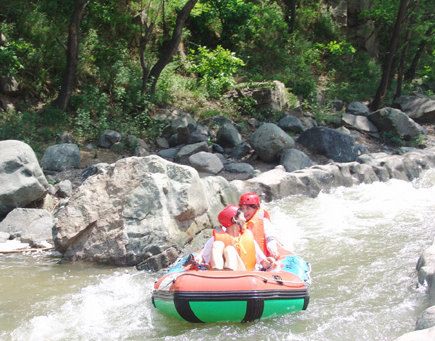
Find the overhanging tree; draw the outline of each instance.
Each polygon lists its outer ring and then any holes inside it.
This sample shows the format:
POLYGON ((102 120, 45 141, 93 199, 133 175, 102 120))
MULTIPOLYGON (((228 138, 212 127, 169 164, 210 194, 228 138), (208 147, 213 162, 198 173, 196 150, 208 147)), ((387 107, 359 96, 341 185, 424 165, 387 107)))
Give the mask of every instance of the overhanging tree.
POLYGON ((88 4, 88 0, 75 0, 75 4, 73 13, 70 19, 67 44, 62 44, 66 54, 66 64, 60 90, 57 98, 54 102, 54 106, 55 106, 64 111, 65 111, 68 105, 75 87, 77 64, 78 66, 79 46, 79 32, 80 24, 86 8, 88 4))
POLYGON ((171 39, 166 46, 166 48, 161 52, 157 61, 154 65, 149 73, 144 72, 143 75, 145 81, 143 82, 149 85, 149 91, 152 95, 155 92, 157 83, 161 73, 167 65, 171 60, 177 49, 181 40, 182 35, 182 31, 184 27, 185 23, 191 12, 198 0, 188 0, 177 16, 175 26, 173 30, 171 39))
POLYGON ((375 96, 371 104, 371 110, 374 111, 379 109, 383 104, 383 102, 387 94, 390 79, 392 78, 393 68, 393 62, 398 49, 400 39, 400 35, 403 27, 406 15, 410 0, 400 0, 399 6, 394 27, 392 33, 388 49, 384 57, 384 60, 382 66, 382 74, 380 82, 375 96))

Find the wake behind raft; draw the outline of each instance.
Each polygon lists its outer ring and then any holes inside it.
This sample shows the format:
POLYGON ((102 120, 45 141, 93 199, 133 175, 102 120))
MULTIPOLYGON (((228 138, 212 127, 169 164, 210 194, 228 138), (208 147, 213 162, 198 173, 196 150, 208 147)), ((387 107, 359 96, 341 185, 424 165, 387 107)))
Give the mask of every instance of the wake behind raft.
POLYGON ((311 269, 309 264, 300 257, 288 251, 281 248, 280 256, 275 265, 266 271, 209 270, 192 262, 192 255, 187 255, 170 268, 166 274, 155 283, 152 298, 153 306, 163 313, 172 317, 194 323, 210 323, 223 321, 246 322, 280 316, 288 313, 307 309, 309 301, 309 287, 311 282, 310 273, 311 269))

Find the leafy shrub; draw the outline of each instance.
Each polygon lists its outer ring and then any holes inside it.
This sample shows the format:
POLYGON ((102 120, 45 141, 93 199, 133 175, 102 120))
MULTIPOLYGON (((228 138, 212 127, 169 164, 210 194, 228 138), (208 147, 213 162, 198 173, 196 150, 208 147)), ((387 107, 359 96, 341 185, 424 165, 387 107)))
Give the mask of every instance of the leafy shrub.
POLYGON ((235 84, 234 75, 238 70, 241 67, 245 65, 243 61, 236 57, 234 53, 219 46, 215 50, 211 51, 205 47, 199 46, 196 51, 191 50, 188 59, 192 65, 188 69, 189 72, 193 72, 200 78, 199 82, 205 86, 210 97, 215 98, 235 84))

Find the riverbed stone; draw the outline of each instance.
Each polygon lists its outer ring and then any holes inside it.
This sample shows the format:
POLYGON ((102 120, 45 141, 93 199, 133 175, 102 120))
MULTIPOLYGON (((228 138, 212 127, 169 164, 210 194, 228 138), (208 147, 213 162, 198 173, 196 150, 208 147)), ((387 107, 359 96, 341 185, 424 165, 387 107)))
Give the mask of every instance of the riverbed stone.
POLYGON ((366 116, 356 115, 346 113, 342 115, 342 119, 343 123, 355 129, 365 132, 373 133, 377 133, 379 131, 376 127, 366 116))
POLYGON ((203 229, 212 226, 207 212, 210 208, 208 199, 209 195, 220 201, 218 193, 207 192, 196 170, 191 167, 172 163, 155 155, 144 157, 133 157, 122 159, 109 166, 107 172, 88 177, 79 188, 74 191, 67 204, 58 210, 55 215, 58 220, 53 230, 54 241, 58 250, 62 252, 66 259, 92 261, 98 263, 122 265, 136 265, 171 248, 179 250, 198 233, 203 229))
POLYGON ((401 96, 395 100, 393 105, 398 107, 401 111, 405 112, 408 116, 414 120, 419 123, 435 123, 435 100, 425 96, 401 96))
POLYGON ((418 280, 421 285, 427 285, 428 290, 431 302, 435 305, 435 239, 431 246, 425 250, 418 260, 416 268, 418 272, 418 280))
POLYGON ((209 147, 207 142, 203 141, 205 142, 202 142, 191 144, 186 145, 181 148, 177 153, 175 157, 175 161, 180 164, 189 165, 189 157, 194 154, 201 152, 201 151, 208 152, 210 151, 210 147, 209 147))
POLYGON ((28 243, 33 247, 47 247, 47 242, 51 245, 53 244, 52 235, 52 229, 55 223, 55 220, 52 214, 46 210, 42 209, 37 209, 17 208, 10 212, 2 222, 0 222, 0 231, 8 233, 16 239, 18 239, 23 243, 28 243))
POLYGON ((378 110, 368 116, 368 118, 377 128, 381 132, 389 133, 396 137, 406 140, 411 140, 416 138, 420 135, 425 133, 422 127, 415 122, 403 112, 397 109, 387 107, 378 110))
POLYGON ((351 136, 326 127, 321 126, 309 129, 302 133, 297 140, 297 142, 311 151, 318 154, 323 155, 337 162, 346 162, 355 161, 358 155, 358 149, 355 143, 355 139, 351 136))
POLYGON ((435 325, 435 305, 432 306, 424 310, 419 316, 416 323, 416 330, 426 329, 427 328, 434 327, 435 325))
POLYGON ((110 148, 116 143, 120 142, 122 138, 122 136, 119 132, 112 130, 106 130, 99 136, 99 140, 98 143, 100 147, 105 148, 110 148))
POLYGON ((220 146, 225 147, 234 147, 241 143, 242 143, 242 139, 241 135, 236 128, 232 123, 229 122, 222 125, 217 132, 216 141, 220 146))
POLYGON ((435 340, 435 327, 431 327, 431 328, 415 331, 407 333, 395 339, 394 341, 431 341, 435 340))
POLYGON ((212 153, 202 151, 192 155, 188 158, 190 165, 200 172, 211 174, 218 174, 225 167, 219 157, 212 153))
POLYGON ((313 166, 314 164, 305 153, 296 149, 285 149, 281 155, 280 164, 284 166, 287 172, 291 172, 296 170, 305 168, 313 166))
POLYGON ((41 160, 41 166, 44 170, 55 171, 60 171, 77 168, 79 167, 81 158, 80 151, 78 145, 74 144, 67 143, 65 144, 60 144, 51 146, 47 148, 41 160))
POLYGON ((34 152, 31 147, 23 142, 14 140, 7 140, 5 141, 0 141, 0 217, 5 215, 12 210, 18 207, 24 207, 44 197, 48 189, 48 183, 44 175, 34 152))
POLYGON ((346 111, 346 112, 354 115, 367 116, 370 114, 370 111, 368 107, 364 104, 360 102, 354 101, 356 102, 352 102, 347 106, 346 111))
POLYGON ((273 162, 277 161, 280 157, 283 150, 293 148, 295 144, 294 140, 285 132, 274 123, 264 123, 251 135, 250 140, 250 144, 253 148, 261 160, 265 162, 273 162))

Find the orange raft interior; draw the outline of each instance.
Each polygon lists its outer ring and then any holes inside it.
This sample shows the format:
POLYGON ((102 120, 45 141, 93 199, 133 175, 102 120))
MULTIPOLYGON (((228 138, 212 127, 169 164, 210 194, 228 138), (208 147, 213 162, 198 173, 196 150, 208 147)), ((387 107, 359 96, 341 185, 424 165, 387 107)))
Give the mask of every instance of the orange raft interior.
POLYGON ((166 274, 155 283, 152 298, 154 307, 163 313, 178 319, 196 323, 205 322, 209 323, 223 321, 246 322, 278 316, 296 311, 305 310, 309 304, 310 265, 300 257, 286 250, 281 249, 279 258, 275 265, 266 271, 246 271, 212 270, 192 262, 192 255, 187 255, 176 263, 166 274))

